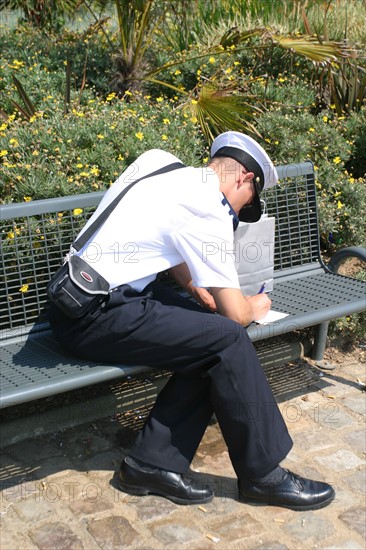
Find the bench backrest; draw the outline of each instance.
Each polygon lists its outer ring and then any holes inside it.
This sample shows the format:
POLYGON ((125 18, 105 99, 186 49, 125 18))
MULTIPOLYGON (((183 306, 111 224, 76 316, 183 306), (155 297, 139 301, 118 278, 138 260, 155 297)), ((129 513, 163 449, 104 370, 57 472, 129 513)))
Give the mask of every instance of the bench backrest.
MULTIPOLYGON (((1 292, 0 321, 2 329, 2 338, 18 336, 30 331, 48 329, 46 318, 46 286, 52 274, 56 271, 80 229, 102 198, 102 192, 15 204, 3 205, 1 209, 1 269, 0 278, 1 292)), ((300 164, 282 166, 278 167, 280 185, 267 191, 265 197, 269 214, 276 216, 275 261, 276 276, 285 276, 290 272, 319 265, 319 243, 314 174, 312 164, 309 162, 300 164)))

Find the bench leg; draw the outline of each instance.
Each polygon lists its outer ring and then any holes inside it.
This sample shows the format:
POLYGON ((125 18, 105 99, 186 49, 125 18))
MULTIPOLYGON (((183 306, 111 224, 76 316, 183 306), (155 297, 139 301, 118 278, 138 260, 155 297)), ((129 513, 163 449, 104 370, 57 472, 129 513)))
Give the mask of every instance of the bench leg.
POLYGON ((316 326, 315 332, 314 345, 312 354, 312 358, 317 361, 322 361, 323 359, 325 349, 328 330, 329 322, 325 322, 316 326))

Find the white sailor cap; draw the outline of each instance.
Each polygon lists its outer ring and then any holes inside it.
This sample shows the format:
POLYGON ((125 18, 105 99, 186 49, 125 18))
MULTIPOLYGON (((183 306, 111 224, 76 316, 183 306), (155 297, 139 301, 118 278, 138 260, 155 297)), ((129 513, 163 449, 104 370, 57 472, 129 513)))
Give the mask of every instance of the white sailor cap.
POLYGON ((265 151, 254 139, 247 135, 239 132, 229 131, 219 135, 214 140, 211 147, 211 158, 218 157, 230 157, 242 164, 248 170, 254 173, 254 181, 256 193, 253 203, 242 208, 239 214, 239 220, 247 222, 254 222, 259 220, 261 216, 261 210, 260 193, 265 189, 276 185, 278 181, 278 175, 275 167, 265 151))

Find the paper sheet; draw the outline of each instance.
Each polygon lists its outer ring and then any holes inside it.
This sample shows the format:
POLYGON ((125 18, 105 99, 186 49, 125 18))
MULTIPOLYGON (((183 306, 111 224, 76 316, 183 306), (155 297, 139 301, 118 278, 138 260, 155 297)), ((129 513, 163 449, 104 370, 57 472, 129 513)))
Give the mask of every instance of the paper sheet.
POLYGON ((287 313, 279 312, 274 310, 270 310, 265 317, 260 320, 256 320, 255 322, 257 323, 266 325, 267 324, 272 323, 289 315, 287 313))

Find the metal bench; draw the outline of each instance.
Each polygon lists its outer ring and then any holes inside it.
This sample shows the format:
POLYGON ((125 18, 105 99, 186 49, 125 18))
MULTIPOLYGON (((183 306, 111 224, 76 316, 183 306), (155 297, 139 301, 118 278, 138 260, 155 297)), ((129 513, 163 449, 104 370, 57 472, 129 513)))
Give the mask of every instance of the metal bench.
MULTIPOLYGON (((1 207, 2 262, 1 273, 2 300, 0 314, 1 326, 1 408, 12 406, 98 383, 121 378, 148 370, 145 366, 134 367, 86 362, 70 356, 63 351, 53 339, 47 321, 47 308, 46 285, 79 230, 101 199, 103 193, 88 194, 5 205, 1 207)), ((313 357, 318 360, 323 357, 329 320, 365 310, 366 283, 335 273, 338 263, 349 254, 366 260, 366 250, 359 248, 346 249, 330 263, 333 271, 323 264, 320 255, 315 179, 312 162, 277 167, 281 185, 268 191, 265 197, 269 214, 276 216, 275 261, 275 275, 274 290, 271 294, 273 309, 288 313, 288 317, 269 325, 253 324, 247 328, 251 340, 255 342, 316 325, 313 357)))

